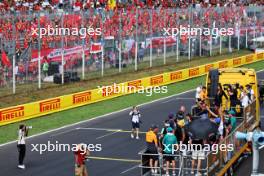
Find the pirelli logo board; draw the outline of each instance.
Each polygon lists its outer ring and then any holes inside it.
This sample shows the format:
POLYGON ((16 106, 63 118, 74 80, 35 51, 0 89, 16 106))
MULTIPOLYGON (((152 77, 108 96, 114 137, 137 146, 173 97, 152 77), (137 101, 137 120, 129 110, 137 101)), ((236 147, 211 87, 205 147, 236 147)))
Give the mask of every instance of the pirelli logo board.
POLYGON ((3 110, 0 111, 0 123, 2 122, 15 120, 21 118, 25 117, 24 116, 24 106, 17 106, 19 107, 11 108, 3 110))
POLYGON ((178 71, 170 73, 170 79, 171 81, 175 80, 179 80, 183 78, 182 71, 178 71))
POLYGON ((45 101, 39 103, 39 106, 40 112, 44 112, 53 111, 59 109, 60 109, 61 104, 60 103, 60 98, 56 98, 54 99, 53 99, 45 101))
POLYGON ((91 92, 89 91, 85 92, 79 93, 76 94, 73 94, 73 104, 78 104, 85 103, 91 101, 91 92))

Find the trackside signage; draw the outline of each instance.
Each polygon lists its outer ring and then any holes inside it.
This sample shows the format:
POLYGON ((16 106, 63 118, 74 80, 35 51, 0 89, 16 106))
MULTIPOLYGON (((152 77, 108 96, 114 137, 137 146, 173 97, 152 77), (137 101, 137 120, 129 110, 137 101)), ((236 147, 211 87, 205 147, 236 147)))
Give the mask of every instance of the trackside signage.
POLYGON ((251 54, 244 56, 221 61, 208 64, 171 72, 160 74, 155 76, 147 77, 122 83, 106 86, 95 89, 62 96, 36 102, 0 109, 0 126, 12 123, 45 115, 81 106, 125 95, 149 89, 177 82, 206 74, 210 69, 215 68, 220 68, 235 67, 259 61, 264 59, 264 53, 260 53, 256 54, 251 54))

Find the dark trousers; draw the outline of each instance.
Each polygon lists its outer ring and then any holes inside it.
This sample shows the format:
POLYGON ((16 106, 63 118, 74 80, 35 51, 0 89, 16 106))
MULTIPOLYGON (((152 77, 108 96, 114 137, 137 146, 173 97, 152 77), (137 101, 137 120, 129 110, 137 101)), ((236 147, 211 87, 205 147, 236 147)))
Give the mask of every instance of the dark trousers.
POLYGON ((24 157, 25 159, 26 149, 26 145, 24 144, 18 144, 17 146, 19 154, 19 165, 23 165, 24 157))

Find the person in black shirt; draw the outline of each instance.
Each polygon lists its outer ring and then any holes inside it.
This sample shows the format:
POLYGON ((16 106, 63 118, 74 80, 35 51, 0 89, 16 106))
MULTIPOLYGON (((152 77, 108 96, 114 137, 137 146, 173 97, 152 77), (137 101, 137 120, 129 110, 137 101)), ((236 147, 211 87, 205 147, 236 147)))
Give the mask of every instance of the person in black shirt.
POLYGON ((232 88, 231 84, 228 89, 228 93, 230 98, 229 97, 230 101, 230 109, 233 108, 233 110, 236 106, 238 101, 237 94, 237 90, 232 88))
POLYGON ((225 100, 228 100, 228 96, 226 94, 223 90, 221 84, 218 84, 217 92, 215 96, 214 103, 214 104, 218 110, 222 105, 222 98, 223 96, 227 99, 225 100))

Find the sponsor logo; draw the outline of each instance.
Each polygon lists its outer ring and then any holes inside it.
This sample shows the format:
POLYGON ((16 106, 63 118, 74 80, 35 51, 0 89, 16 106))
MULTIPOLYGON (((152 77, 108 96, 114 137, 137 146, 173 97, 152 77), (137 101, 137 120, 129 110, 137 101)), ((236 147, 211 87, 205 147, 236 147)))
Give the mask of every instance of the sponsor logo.
POLYGON ((235 58, 237 59, 233 59, 233 64, 234 66, 239 65, 241 65, 242 59, 240 58, 235 58))
POLYGON ((170 74, 170 80, 172 81, 173 80, 177 80, 182 79, 182 72, 180 71, 176 71, 178 72, 174 72, 170 74))
POLYGON ((150 83, 152 85, 158 85, 162 83, 163 83, 163 75, 158 76, 152 77, 151 76, 150 83))
POLYGON ((246 56, 246 63, 251 62, 253 61, 254 57, 253 55, 248 55, 250 56, 246 56))
POLYGON ((108 86, 101 88, 103 98, 104 97, 111 96, 115 94, 118 94, 120 91, 119 85, 118 87, 116 84, 112 86, 108 86))
POLYGON ((263 59, 263 53, 259 53, 258 52, 257 57, 258 60, 263 59))
POLYGON ((60 108, 60 99, 58 98, 50 100, 47 101, 44 101, 40 103, 40 112, 46 112, 55 110, 60 108))
POLYGON ((199 67, 197 68, 189 69, 189 77, 191 77, 199 75, 199 67))
POLYGON ((88 102, 91 100, 91 92, 89 91, 90 92, 86 92, 75 94, 73 96, 73 104, 78 104, 88 102))
POLYGON ((136 81, 132 81, 128 82, 128 87, 127 88, 129 92, 133 90, 138 88, 142 88, 142 81, 140 80, 134 80, 136 81))
POLYGON ((228 61, 221 61, 223 62, 219 62, 219 68, 227 68, 228 66, 228 61))
POLYGON ((24 116, 24 106, 18 106, 20 107, 11 108, 0 111, 0 122, 11 120, 17 118, 19 118, 24 116))
POLYGON ((213 68, 214 65, 212 64, 209 64, 205 65, 205 72, 209 72, 210 69, 213 68))

